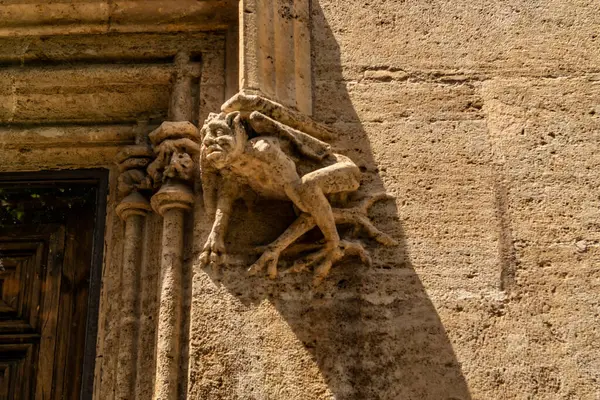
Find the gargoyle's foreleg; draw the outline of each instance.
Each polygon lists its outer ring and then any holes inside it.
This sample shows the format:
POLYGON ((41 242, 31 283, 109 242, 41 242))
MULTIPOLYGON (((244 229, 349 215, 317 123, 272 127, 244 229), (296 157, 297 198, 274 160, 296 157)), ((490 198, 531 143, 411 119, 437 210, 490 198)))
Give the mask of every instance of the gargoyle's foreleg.
POLYGON ((215 272, 222 266, 228 263, 228 259, 225 246, 225 238, 227 234, 230 218, 234 202, 237 198, 238 188, 232 181, 227 181, 219 190, 214 222, 211 230, 199 259, 201 267, 211 266, 215 272))
POLYGON ((310 214, 303 213, 274 241, 268 245, 266 249, 257 261, 250 267, 248 271, 250 275, 254 275, 266 268, 270 278, 274 279, 277 275, 277 266, 280 254, 284 250, 316 225, 314 219, 310 214))
POLYGON ((340 238, 338 233, 331 206, 325 194, 356 190, 360 183, 359 177, 360 172, 357 166, 345 157, 337 155, 337 162, 331 165, 309 173, 305 175, 298 181, 290 183, 285 189, 287 195, 300 210, 311 215, 324 236, 326 246, 333 250, 338 247, 340 238))

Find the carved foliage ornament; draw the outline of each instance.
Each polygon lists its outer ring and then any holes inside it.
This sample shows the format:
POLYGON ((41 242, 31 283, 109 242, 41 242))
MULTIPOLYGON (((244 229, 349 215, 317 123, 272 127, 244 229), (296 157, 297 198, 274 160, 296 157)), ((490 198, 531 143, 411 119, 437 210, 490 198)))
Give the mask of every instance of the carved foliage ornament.
POLYGON ((200 149, 200 136, 198 130, 190 121, 167 121, 148 135, 153 145, 156 158, 147 168, 148 174, 151 178, 154 189, 161 188, 152 198, 152 207, 162 216, 166 210, 173 208, 189 210, 193 202, 193 195, 191 188, 197 168, 194 161, 198 156, 200 149))
POLYGON ((120 172, 117 182, 117 189, 122 200, 117 207, 116 211, 121 218, 125 219, 130 215, 144 215, 150 210, 150 206, 143 193, 151 190, 152 184, 146 173, 146 168, 152 161, 153 153, 149 146, 142 144, 138 144, 131 146, 127 146, 120 151, 117 156, 117 164, 120 172))
POLYGON ((228 263, 228 250, 225 245, 228 223, 235 200, 248 189, 265 198, 291 201, 297 211, 297 218, 276 240, 264 247, 262 254, 248 270, 251 275, 265 270, 271 279, 277 276, 279 259, 285 251, 293 253, 293 247, 304 234, 316 227, 322 232, 323 242, 311 252, 300 251, 293 265, 287 272, 297 272, 308 269, 314 270, 314 284, 319 284, 334 264, 346 255, 357 255, 366 263, 370 263, 370 257, 361 242, 340 236, 338 225, 354 225, 354 237, 362 230, 371 238, 384 245, 394 245, 395 241, 372 224, 366 212, 374 202, 387 198, 385 194, 371 195, 352 207, 348 196, 359 189, 361 173, 355 163, 347 157, 333 152, 329 144, 320 139, 331 138, 331 131, 306 116, 262 97, 243 94, 238 94, 224 104, 220 114, 210 114, 201 131, 202 143, 200 153, 201 174, 206 210, 215 220, 200 258, 202 265, 217 268, 228 263))

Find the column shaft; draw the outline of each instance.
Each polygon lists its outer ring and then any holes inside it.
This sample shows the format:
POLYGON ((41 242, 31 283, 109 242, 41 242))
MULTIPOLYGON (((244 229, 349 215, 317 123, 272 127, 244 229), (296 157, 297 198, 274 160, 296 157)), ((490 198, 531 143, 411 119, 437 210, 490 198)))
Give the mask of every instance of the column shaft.
POLYGON ((138 346, 137 342, 139 327, 138 295, 140 283, 139 271, 141 266, 143 242, 144 216, 137 214, 131 214, 125 217, 125 230, 123 260, 121 279, 121 318, 120 325, 117 380, 117 399, 130 400, 135 399, 135 385, 137 373, 137 356, 138 346))
POLYGON ((183 229, 185 210, 177 207, 164 211, 162 244, 160 301, 159 306, 157 352, 156 357, 155 400, 174 400, 178 398, 178 376, 180 356, 180 342, 182 291, 182 270, 183 240, 183 229))

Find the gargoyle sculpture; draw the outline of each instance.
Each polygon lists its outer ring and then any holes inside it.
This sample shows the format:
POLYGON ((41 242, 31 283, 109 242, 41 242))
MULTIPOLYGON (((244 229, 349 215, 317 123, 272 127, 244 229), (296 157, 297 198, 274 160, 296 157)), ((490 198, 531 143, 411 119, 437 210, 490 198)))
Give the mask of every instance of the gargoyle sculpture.
POLYGON ((207 212, 215 216, 214 223, 200 258, 202 266, 212 265, 215 269, 228 263, 225 239, 234 202, 244 190, 251 189, 260 197, 291 201, 298 212, 298 218, 275 241, 264 247, 263 255, 248 269, 251 275, 266 269, 272 279, 278 274, 277 264, 283 251, 316 226, 322 232, 324 240, 321 248, 296 260, 290 271, 296 272, 314 267, 314 284, 319 284, 329 272, 332 265, 347 254, 359 255, 363 261, 370 263, 370 258, 360 242, 341 239, 336 224, 353 224, 358 229, 363 228, 368 235, 384 245, 394 245, 394 240, 371 223, 367 215, 368 208, 375 202, 388 196, 382 195, 371 196, 354 208, 332 208, 332 204, 345 204, 349 193, 356 191, 360 184, 360 170, 348 157, 334 153, 329 145, 315 136, 327 137, 330 131, 305 116, 262 97, 240 94, 225 103, 220 114, 210 114, 202 129, 201 164, 202 181, 207 212))

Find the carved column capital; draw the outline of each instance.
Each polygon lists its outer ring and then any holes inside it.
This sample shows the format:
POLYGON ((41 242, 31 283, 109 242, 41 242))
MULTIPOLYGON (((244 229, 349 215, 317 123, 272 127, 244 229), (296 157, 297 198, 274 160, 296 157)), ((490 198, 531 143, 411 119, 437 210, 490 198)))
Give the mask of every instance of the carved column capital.
POLYGON ((151 203, 153 210, 162 216, 164 216, 165 212, 171 209, 181 209, 186 211, 191 210, 194 199, 192 190, 188 186, 181 183, 177 183, 169 182, 162 186, 160 190, 151 199, 151 203))
POLYGON ((144 215, 151 210, 150 204, 146 198, 140 191, 146 191, 151 189, 151 183, 146 173, 146 168, 151 162, 154 156, 152 151, 147 145, 135 145, 126 147, 117 154, 117 162, 120 172, 118 179, 118 190, 122 199, 116 208, 117 213, 121 219, 125 220, 131 215, 144 215))
POLYGON ((200 151, 200 132, 193 124, 187 121, 168 121, 162 123, 160 127, 150 133, 149 137, 154 147, 157 159, 148 166, 148 172, 154 183, 154 187, 161 187, 151 200, 152 208, 162 216, 166 210, 176 208, 190 211, 194 200, 191 186, 194 180, 196 160, 200 151))
POLYGON ((145 216, 149 212, 153 210, 148 201, 143 195, 136 191, 137 192, 133 192, 125 198, 117 205, 116 210, 117 213, 121 219, 126 220, 129 216, 136 215, 145 216))

